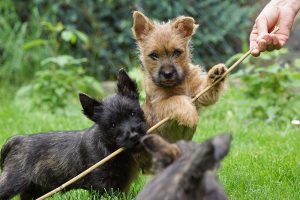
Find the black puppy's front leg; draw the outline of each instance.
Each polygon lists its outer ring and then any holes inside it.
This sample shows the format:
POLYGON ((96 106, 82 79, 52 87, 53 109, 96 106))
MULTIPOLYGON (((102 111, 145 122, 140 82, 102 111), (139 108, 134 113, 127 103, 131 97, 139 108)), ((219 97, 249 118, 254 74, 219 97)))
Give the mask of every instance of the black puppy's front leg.
POLYGON ((6 200, 10 199, 21 191, 27 186, 27 182, 22 178, 22 176, 15 172, 9 172, 3 171, 0 177, 0 200, 6 200))
POLYGON ((23 189, 20 195, 21 200, 34 200, 40 197, 46 193, 50 191, 44 190, 38 186, 32 183, 33 184, 30 184, 24 191, 23 189))
POLYGON ((27 191, 22 193, 21 194, 20 196, 21 200, 33 200, 37 198, 39 198, 34 196, 31 194, 32 193, 27 191))

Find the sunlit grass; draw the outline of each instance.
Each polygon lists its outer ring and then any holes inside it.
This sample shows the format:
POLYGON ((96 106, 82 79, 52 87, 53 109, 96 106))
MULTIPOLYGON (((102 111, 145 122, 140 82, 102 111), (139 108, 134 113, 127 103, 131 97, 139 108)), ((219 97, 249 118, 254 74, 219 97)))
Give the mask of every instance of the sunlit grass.
MULTIPOLYGON (((250 107, 256 103, 252 100, 246 100, 236 87, 226 92, 225 96, 215 105, 205 109, 201 115, 198 128, 194 140, 200 142, 214 135, 224 132, 231 132, 233 136, 232 148, 229 155, 225 158, 219 171, 220 180, 223 184, 227 193, 231 199, 300 199, 300 129, 294 126, 291 126, 289 122, 285 124, 276 124, 276 122, 269 124, 259 120, 253 120, 245 118, 245 108, 250 107)), ((17 134, 27 134, 45 131, 56 130, 62 130, 81 129, 90 126, 91 122, 82 115, 79 103, 76 106, 77 111, 71 115, 67 116, 35 111, 34 112, 24 111, 21 106, 16 106, 13 101, 13 97, 14 90, 10 88, 0 88, 0 146, 11 136, 17 134)), ((101 196, 80 190, 75 190, 61 194, 56 194, 52 199, 56 200, 73 199, 133 199, 146 183, 149 178, 141 175, 137 181, 133 184, 127 198, 122 194, 115 192, 101 196)), ((295 107, 300 105, 290 105, 295 107)))

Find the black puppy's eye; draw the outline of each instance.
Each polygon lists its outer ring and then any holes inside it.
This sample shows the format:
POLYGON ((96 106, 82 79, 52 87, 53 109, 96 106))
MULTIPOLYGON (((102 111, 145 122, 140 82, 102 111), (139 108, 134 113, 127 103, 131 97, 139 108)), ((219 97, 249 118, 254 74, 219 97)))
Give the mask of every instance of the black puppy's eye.
POLYGON ((112 122, 111 125, 112 128, 115 128, 116 127, 116 123, 114 122, 112 122))
POLYGON ((135 116, 136 113, 135 112, 131 112, 130 115, 131 116, 135 116))
POLYGON ((182 51, 178 49, 175 49, 173 53, 173 57, 179 57, 182 53, 182 51))
POLYGON ((158 54, 154 52, 150 54, 149 57, 154 60, 158 60, 159 58, 158 54))

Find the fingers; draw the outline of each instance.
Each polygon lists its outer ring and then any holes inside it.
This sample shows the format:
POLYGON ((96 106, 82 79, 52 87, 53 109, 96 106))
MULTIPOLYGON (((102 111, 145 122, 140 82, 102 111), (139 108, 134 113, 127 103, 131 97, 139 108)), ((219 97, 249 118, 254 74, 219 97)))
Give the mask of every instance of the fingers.
POLYGON ((254 56, 259 56, 260 52, 268 51, 272 51, 276 49, 280 49, 283 45, 280 42, 278 34, 269 34, 269 32, 266 36, 265 34, 262 39, 257 38, 257 48, 253 49, 251 53, 254 56))
POLYGON ((275 49, 279 49, 286 44, 289 37, 290 33, 297 11, 295 11, 294 4, 290 5, 288 1, 274 1, 269 2, 262 11, 256 20, 252 31, 250 35, 250 44, 251 54, 254 56, 259 56, 260 52, 271 51, 275 49), (268 34, 275 26, 279 26, 279 31, 274 34, 268 34))
POLYGON ((269 24, 266 16, 262 14, 262 15, 259 16, 256 21, 257 32, 256 45, 257 43, 256 49, 252 51, 252 55, 257 56, 258 56, 260 52, 263 52, 267 50, 270 51, 274 49, 273 39, 275 41, 277 40, 273 38, 277 36, 273 35, 271 36, 268 31, 268 27, 271 25, 269 24))
POLYGON ((256 20, 256 25, 258 33, 258 39, 261 39, 268 34, 268 21, 265 15, 263 14, 261 14, 256 20))
POLYGON ((260 55, 260 51, 256 48, 251 51, 251 55, 255 56, 253 57, 258 57, 260 55))
POLYGON ((256 20, 255 24, 252 31, 250 35, 250 49, 252 49, 251 54, 254 56, 259 56, 260 52, 262 52, 266 50, 268 45, 272 42, 272 40, 268 35, 268 22, 265 16, 264 15, 260 15, 256 20))
POLYGON ((270 30, 276 26, 278 20, 279 12, 278 8, 269 3, 263 10, 257 18, 253 27, 253 29, 250 35, 250 49, 252 49, 251 54, 254 56, 259 56, 260 52, 263 52, 267 50, 271 50, 275 48, 274 47, 273 41, 279 41, 273 38, 277 36, 272 35, 272 37, 269 33, 269 29, 270 30))
POLYGON ((260 52, 258 48, 257 37, 258 39, 258 32, 256 24, 254 24, 252 31, 250 34, 250 44, 251 54, 256 57, 260 55, 260 52))
POLYGON ((280 45, 281 47, 285 45, 287 43, 294 20, 295 16, 288 7, 281 9, 280 12, 281 17, 279 17, 278 24, 279 29, 280 29, 277 34, 276 34, 279 40, 280 45))
POLYGON ((280 41, 278 37, 279 36, 275 34, 271 34, 267 33, 269 34, 263 36, 263 38, 259 38, 255 41, 250 41, 252 51, 251 52, 252 55, 256 57, 260 55, 261 52, 268 51, 272 51, 276 49, 280 49, 283 46, 280 41))
POLYGON ((267 48, 271 50, 268 51, 271 51, 275 49, 280 49, 282 46, 280 43, 278 38, 276 34, 270 34, 270 35, 272 39, 272 46, 273 48, 269 47, 267 48))

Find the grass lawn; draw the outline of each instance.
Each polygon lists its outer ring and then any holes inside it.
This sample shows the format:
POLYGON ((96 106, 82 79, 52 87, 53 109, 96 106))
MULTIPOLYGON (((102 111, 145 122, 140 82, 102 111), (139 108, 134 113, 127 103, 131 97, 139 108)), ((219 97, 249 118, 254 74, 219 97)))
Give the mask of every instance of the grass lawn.
MULTIPOLYGON (((222 164, 219 174, 220 180, 223 184, 230 199, 289 199, 300 199, 300 128, 293 126, 288 122, 284 125, 277 125, 276 123, 268 124, 262 121, 244 118, 245 109, 255 104, 255 101, 247 99, 243 96, 238 88, 231 88, 226 92, 224 96, 217 104, 206 109, 202 112, 198 128, 194 140, 200 142, 207 138, 222 132, 230 131, 233 136, 233 141, 231 151, 222 164)), ((14 93, 14 89, 1 87, 0 92, 0 143, 1 147, 10 136, 18 134, 27 134, 45 131, 56 130, 60 130, 81 129, 90 126, 91 122, 86 119, 81 113, 79 103, 76 108, 78 112, 71 116, 57 115, 41 112, 27 112, 23 110, 21 105, 17 106, 13 103, 14 93)), ((91 195, 84 191, 77 190, 62 194, 55 195, 52 199, 95 199, 95 196, 91 195)), ((141 176, 133 185, 128 198, 133 199, 150 177, 141 176)), ((107 196, 97 199, 127 199, 122 195, 107 196)), ((300 104, 290 106, 298 106, 300 111, 300 104)))

